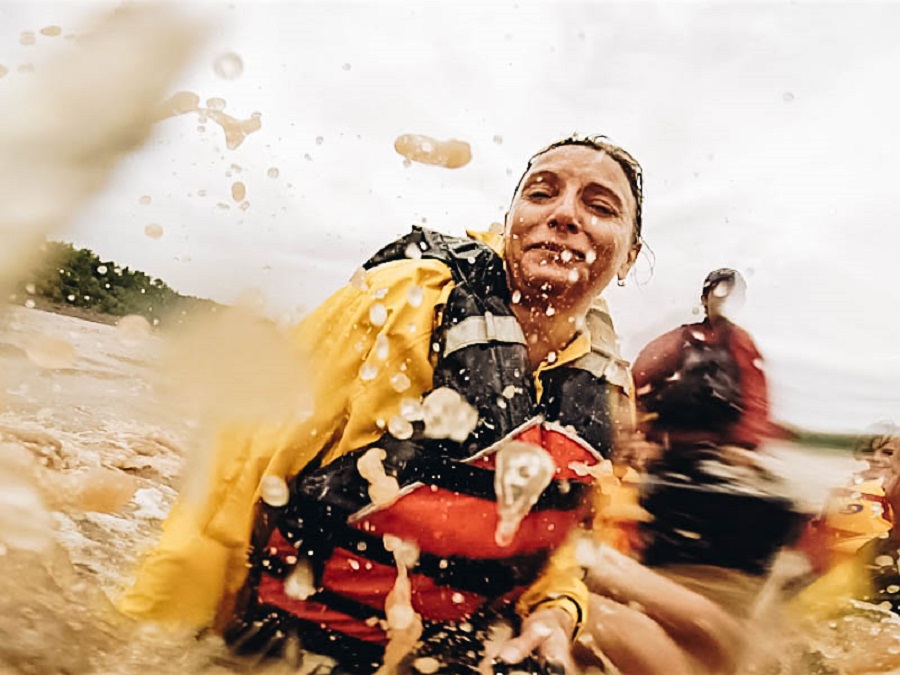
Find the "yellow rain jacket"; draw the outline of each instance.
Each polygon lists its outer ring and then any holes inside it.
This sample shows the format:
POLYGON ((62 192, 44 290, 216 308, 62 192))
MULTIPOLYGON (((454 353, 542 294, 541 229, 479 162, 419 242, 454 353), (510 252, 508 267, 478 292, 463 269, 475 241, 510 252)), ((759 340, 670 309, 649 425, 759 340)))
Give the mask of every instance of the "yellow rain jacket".
MULTIPOLYGON (((398 411, 402 398, 419 398, 432 387, 431 338, 437 317, 435 309, 444 304, 453 286, 450 270, 437 260, 396 260, 365 272, 365 289, 354 283, 339 290, 294 329, 292 337, 305 362, 315 408, 311 416, 274 425, 239 424, 221 432, 206 499, 196 504, 180 499, 165 522, 161 541, 139 569, 135 584, 125 592, 118 605, 122 612, 135 618, 194 627, 210 625, 222 607, 226 610, 246 579, 248 543, 263 476, 291 477, 322 453, 324 464, 377 440, 398 411)), ((576 621, 586 618, 588 595, 569 545, 555 553, 543 575, 519 602, 520 614, 547 602, 566 608, 576 621)), ((537 372, 568 364, 591 351, 591 338, 581 333, 551 364, 543 364, 537 372)), ((609 359, 609 380, 630 391, 630 374, 618 359, 609 359)), ((617 351, 613 342, 598 353, 617 351)))

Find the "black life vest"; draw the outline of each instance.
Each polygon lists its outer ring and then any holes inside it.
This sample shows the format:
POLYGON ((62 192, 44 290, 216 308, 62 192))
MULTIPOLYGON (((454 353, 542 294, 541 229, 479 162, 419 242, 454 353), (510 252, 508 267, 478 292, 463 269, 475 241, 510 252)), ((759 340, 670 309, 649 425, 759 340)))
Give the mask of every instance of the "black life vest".
POLYGON ((729 345, 730 332, 728 324, 723 322, 714 333, 704 329, 707 325, 683 325, 681 361, 677 370, 668 378, 640 397, 642 408, 657 415, 654 426, 662 430, 720 430, 737 421, 743 411, 740 369, 729 345))
POLYGON ((410 572, 414 608, 426 622, 462 621, 496 601, 512 602, 539 576, 549 556, 589 514, 590 477, 583 469, 605 458, 612 446, 613 428, 607 384, 590 356, 541 374, 542 400, 537 401, 524 335, 513 314, 502 260, 488 247, 473 240, 454 238, 418 228, 383 249, 364 265, 367 269, 406 257, 412 245, 426 258, 439 260, 451 270, 454 284, 433 335, 436 359, 433 388, 450 387, 478 411, 478 423, 465 440, 427 438, 419 421, 411 438, 399 440, 387 433, 373 444, 351 452, 323 466, 310 465, 290 481, 290 503, 279 509, 260 503, 252 542, 251 567, 237 616, 225 638, 244 651, 276 650, 287 634, 296 633, 307 648, 365 668, 379 661, 386 641, 384 601, 397 575, 393 554, 384 547, 385 533, 416 542, 420 550, 419 562, 410 572), (507 546, 495 542, 497 515, 492 449, 511 437, 542 446, 556 462, 556 473, 507 546), (385 450, 384 471, 398 480, 402 496, 389 506, 373 509, 368 494, 369 485, 356 468, 359 458, 373 446, 385 450), (316 592, 302 601, 288 596, 283 583, 301 557, 311 563, 316 592))

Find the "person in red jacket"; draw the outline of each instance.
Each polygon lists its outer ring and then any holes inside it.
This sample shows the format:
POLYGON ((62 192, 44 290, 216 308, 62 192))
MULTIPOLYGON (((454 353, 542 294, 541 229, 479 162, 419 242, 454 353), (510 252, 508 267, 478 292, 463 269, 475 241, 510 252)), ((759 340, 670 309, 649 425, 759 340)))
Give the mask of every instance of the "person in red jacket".
POLYGON ((648 439, 664 447, 710 442, 718 446, 735 446, 752 451, 764 442, 770 427, 768 391, 762 358, 750 335, 728 318, 743 304, 746 292, 746 283, 740 273, 733 269, 723 268, 711 272, 704 281, 701 298, 707 317, 702 322, 681 326, 653 340, 642 350, 634 364, 633 373, 639 402, 652 409, 655 404, 647 402, 682 368, 686 345, 699 342, 714 347, 724 347, 730 355, 737 372, 738 385, 731 390, 737 400, 727 401, 735 412, 732 419, 713 424, 665 423, 661 415, 645 420, 644 427, 648 439))
POLYGON ((765 571, 775 552, 794 534, 796 518, 790 500, 779 495, 779 483, 757 462, 756 451, 765 441, 770 431, 768 390, 761 356, 749 334, 729 319, 744 301, 747 284, 737 270, 725 268, 712 271, 703 282, 701 299, 706 315, 702 322, 683 325, 653 340, 641 351, 632 368, 645 438, 658 448, 658 456, 649 466, 649 477, 643 489, 642 504, 655 518, 644 529, 646 542, 644 560, 653 566, 680 563, 714 565, 760 574, 765 571))

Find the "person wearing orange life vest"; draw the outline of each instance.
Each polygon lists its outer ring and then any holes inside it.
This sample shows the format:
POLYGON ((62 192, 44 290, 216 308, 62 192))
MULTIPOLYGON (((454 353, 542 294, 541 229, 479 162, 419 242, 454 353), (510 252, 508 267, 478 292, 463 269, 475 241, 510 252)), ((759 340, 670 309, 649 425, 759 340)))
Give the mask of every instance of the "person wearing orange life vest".
MULTIPOLYGON (((590 519, 586 509, 591 474, 576 467, 596 464, 609 452, 616 429, 608 397, 624 395, 612 381, 613 361, 597 357, 582 326, 591 302, 615 275, 624 279, 640 248, 641 200, 640 167, 626 152, 600 138, 572 137, 548 147, 533 157, 516 190, 506 222, 501 255, 477 241, 456 239, 419 229, 377 253, 366 265, 364 281, 339 290, 296 329, 296 341, 309 360, 316 406, 313 418, 260 429, 231 430, 223 438, 209 497, 202 505, 179 502, 166 524, 162 540, 119 605, 124 612, 139 618, 207 626, 215 617, 236 650, 276 654, 294 637, 307 649, 334 657, 347 672, 372 672, 385 655, 387 599, 403 574, 408 574, 410 602, 425 630, 413 657, 428 658, 434 645, 483 631, 485 619, 517 609, 520 633, 499 655, 511 662, 531 653, 570 666, 569 640, 587 615, 587 592, 566 543, 573 530, 590 519), (287 479, 286 498, 257 502, 265 484, 287 479), (393 479, 401 491, 383 501, 372 496, 376 482, 393 479), (418 549, 418 560, 402 568, 397 545, 405 540, 418 549), (294 588, 298 570, 311 581, 303 594, 294 588), (372 450, 384 469, 381 478, 373 477, 372 450), (511 516, 503 510, 508 502, 519 509, 511 516), (248 574, 246 548, 253 540, 248 574)), ((469 672, 478 666, 480 642, 466 641, 442 672, 469 672)))
POLYGON ((884 421, 875 425, 864 435, 859 438, 854 449, 854 458, 867 464, 866 468, 856 473, 847 485, 834 489, 826 502, 821 517, 811 526, 818 548, 818 568, 825 568, 839 564, 855 554, 872 539, 884 536, 892 529, 893 511, 885 489, 886 482, 892 475, 891 466, 892 458, 900 449, 900 432, 892 422, 884 421))

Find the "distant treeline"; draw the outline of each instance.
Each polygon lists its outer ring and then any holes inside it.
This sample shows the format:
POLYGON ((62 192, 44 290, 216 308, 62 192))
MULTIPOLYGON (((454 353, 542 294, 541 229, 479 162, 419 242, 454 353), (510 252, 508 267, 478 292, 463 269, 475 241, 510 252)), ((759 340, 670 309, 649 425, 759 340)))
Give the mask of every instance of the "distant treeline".
POLYGON ((783 429, 787 432, 786 437, 793 442, 803 445, 852 451, 855 447, 860 438, 860 435, 814 431, 786 425, 783 425, 783 429))
POLYGON ((48 241, 42 244, 40 262, 19 284, 11 300, 20 304, 81 315, 87 318, 118 317, 129 315, 142 315, 154 325, 166 325, 180 322, 186 315, 214 311, 221 305, 209 300, 179 294, 163 282, 140 271, 121 266, 111 261, 103 261, 90 249, 77 249, 70 244, 56 241, 48 241))

